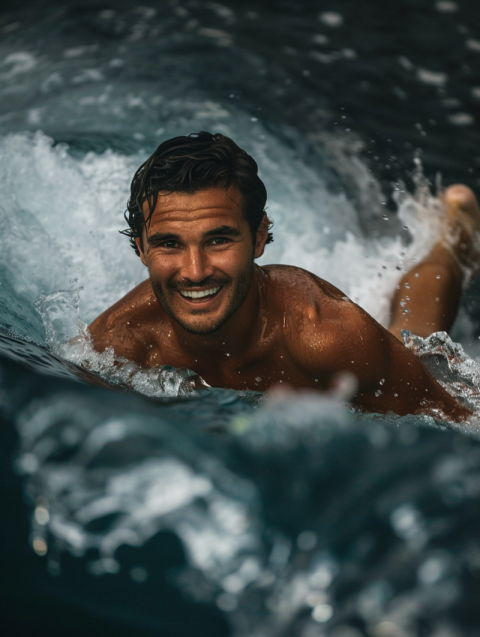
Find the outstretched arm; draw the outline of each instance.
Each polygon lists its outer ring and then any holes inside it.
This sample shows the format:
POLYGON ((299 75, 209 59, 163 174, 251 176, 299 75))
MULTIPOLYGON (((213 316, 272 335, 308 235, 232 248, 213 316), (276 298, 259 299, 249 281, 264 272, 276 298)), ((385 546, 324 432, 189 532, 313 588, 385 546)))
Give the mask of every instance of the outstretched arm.
POLYGON ((371 412, 385 413, 392 412, 399 415, 414 414, 431 415, 438 419, 449 419, 457 422, 465 420, 471 413, 469 409, 459 403, 439 384, 418 359, 396 338, 359 307, 344 297, 324 314, 326 320, 316 321, 316 326, 312 325, 303 331, 302 366, 306 373, 332 379, 335 375, 346 371, 352 373, 358 381, 358 389, 352 401, 354 405, 371 412), (318 342, 316 347, 310 344, 318 342))
POLYGON ((359 387, 353 403, 367 410, 384 413, 391 411, 399 415, 414 414, 430 415, 441 420, 446 418, 457 422, 465 420, 472 412, 462 405, 439 384, 416 356, 386 330, 376 323, 370 327, 371 333, 365 340, 365 344, 358 352, 374 371, 367 373, 361 364, 357 369, 359 387))

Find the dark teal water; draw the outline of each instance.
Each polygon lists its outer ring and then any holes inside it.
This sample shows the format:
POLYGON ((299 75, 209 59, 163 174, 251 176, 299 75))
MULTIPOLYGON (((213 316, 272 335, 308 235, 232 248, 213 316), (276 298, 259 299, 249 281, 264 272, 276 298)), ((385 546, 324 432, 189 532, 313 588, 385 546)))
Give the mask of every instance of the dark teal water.
MULTIPOLYGON (((139 7, 129 2, 3 4, 0 16, 0 228, 0 317, 3 523, 0 527, 4 635, 93 635, 367 637, 478 635, 480 449, 474 432, 415 418, 399 419, 353 415, 338 398, 304 395, 268 402, 218 389, 184 396, 177 375, 159 378, 136 376, 137 393, 93 387, 77 380, 79 356, 62 348, 62 342, 146 275, 119 234, 129 178, 143 157, 165 138, 206 128, 229 133, 257 157, 269 191, 277 238, 267 259, 304 266, 332 280, 382 321, 401 263, 422 253, 426 223, 414 219, 430 208, 407 197, 397 208, 392 195, 401 180, 412 190, 413 156, 421 156, 425 176, 433 182, 441 170, 445 184, 462 181, 478 189, 480 10, 474 2, 338 2, 168 2, 139 7)), ((478 360, 479 283, 473 281, 466 294, 453 336, 478 360)), ((107 361, 98 362, 96 375, 114 383, 107 361)))

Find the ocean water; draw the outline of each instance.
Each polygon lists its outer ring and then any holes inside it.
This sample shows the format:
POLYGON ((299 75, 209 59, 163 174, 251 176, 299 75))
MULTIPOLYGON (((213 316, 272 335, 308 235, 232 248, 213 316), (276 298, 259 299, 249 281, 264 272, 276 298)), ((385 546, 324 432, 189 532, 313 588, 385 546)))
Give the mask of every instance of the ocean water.
MULTIPOLYGON (((28 10, 2 13, 0 49, 0 228, 0 333, 2 419, 15 437, 5 461, 6 475, 19 486, 9 500, 9 527, 28 521, 15 536, 16 558, 9 556, 6 625, 12 634, 29 634, 40 617, 49 634, 69 634, 68 613, 95 634, 263 637, 332 635, 336 637, 457 636, 477 634, 476 596, 480 571, 479 515, 480 455, 477 417, 461 426, 426 418, 353 414, 341 396, 307 393, 264 395, 197 386, 194 375, 171 368, 147 372, 126 361, 114 366, 113 353, 95 354, 89 343, 87 324, 147 276, 144 268, 120 232, 132 174, 159 142, 177 134, 208 130, 229 134, 255 157, 267 189, 275 239, 260 262, 300 265, 333 283, 386 326, 390 300, 403 273, 426 254, 438 236, 444 212, 435 194, 437 169, 450 181, 464 168, 465 180, 475 187, 475 156, 468 154, 477 136, 473 105, 478 97, 467 73, 432 67, 432 51, 408 30, 390 55, 398 70, 389 93, 382 83, 392 60, 383 57, 382 10, 371 1, 376 18, 360 24, 375 44, 372 56, 354 28, 355 8, 348 1, 333 8, 319 3, 264 3, 255 8, 233 3, 174 2, 144 6, 79 2, 70 6, 32 3, 28 10), (443 117, 451 128, 437 131, 424 114, 423 91, 427 91, 432 113, 450 99, 443 117), (369 119, 379 102, 373 89, 380 91, 384 107, 373 124, 369 119), (414 104, 410 122, 405 123, 406 102, 414 104), (459 150, 453 160, 440 144, 459 150), (340 107, 337 75, 344 76, 340 107), (404 106, 390 109, 391 94, 404 106)), ((407 344, 451 391, 479 410, 479 284, 467 278, 464 300, 451 336, 408 337, 407 344)), ((422 26, 426 11, 444 37, 463 9, 457 2, 421 3, 412 19, 422 26)), ((452 38, 461 35, 466 67, 480 47, 473 31, 459 17, 452 38)), ((394 14, 413 11, 408 3, 396 2, 394 14)))

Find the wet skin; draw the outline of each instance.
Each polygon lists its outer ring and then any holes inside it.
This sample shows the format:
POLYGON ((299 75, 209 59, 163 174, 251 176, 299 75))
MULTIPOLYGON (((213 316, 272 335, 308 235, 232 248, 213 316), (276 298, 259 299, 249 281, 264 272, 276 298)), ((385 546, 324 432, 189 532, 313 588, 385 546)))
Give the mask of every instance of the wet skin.
POLYGON ((402 343, 335 287, 306 271, 295 267, 275 265, 260 267, 252 262, 263 254, 269 225, 265 216, 253 243, 250 229, 242 211, 242 197, 233 186, 228 189, 212 188, 192 194, 179 193, 161 194, 141 241, 137 239, 142 261, 149 269, 150 277, 95 320, 90 327, 94 347, 101 352, 111 345, 116 354, 147 368, 166 364, 195 370, 211 386, 264 391, 277 384, 320 390, 329 390, 341 373, 350 372, 358 380, 358 388, 352 401, 358 407, 373 412, 428 413, 439 407, 450 419, 461 420, 470 415, 435 380, 402 343), (191 297, 209 290, 215 293, 198 298, 191 297))

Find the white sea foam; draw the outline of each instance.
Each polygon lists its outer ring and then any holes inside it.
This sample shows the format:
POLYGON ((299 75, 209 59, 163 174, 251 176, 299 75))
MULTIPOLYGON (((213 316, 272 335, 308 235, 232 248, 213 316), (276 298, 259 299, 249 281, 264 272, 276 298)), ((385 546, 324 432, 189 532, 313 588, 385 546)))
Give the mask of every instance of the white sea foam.
POLYGON ((15 292, 31 302, 39 295, 63 289, 83 287, 84 291, 80 301, 80 314, 88 320, 140 281, 144 275, 141 264, 135 259, 129 259, 130 249, 117 233, 124 225, 122 215, 127 197, 130 175, 139 161, 138 157, 122 156, 108 151, 102 155, 88 154, 81 160, 72 159, 64 146, 52 147, 52 140, 39 133, 8 136, 0 140, 0 189, 2 193, 2 218, 4 243, 2 257, 5 275, 11 282, 15 292))
MULTIPOLYGON (((89 153, 82 159, 72 158, 63 145, 54 147, 48 137, 38 133, 10 135, 0 140, 0 187, 2 194, 3 251, 2 255, 4 274, 16 293, 32 305, 38 295, 82 287, 79 304, 80 317, 87 323, 146 277, 146 271, 118 231, 125 226, 122 215, 126 203, 131 175, 144 157, 123 155, 110 151, 101 154, 89 153)), ((407 248, 401 238, 367 239, 362 236, 355 210, 343 193, 333 195, 326 187, 322 175, 293 161, 287 148, 281 148, 279 141, 269 138, 255 143, 253 150, 269 192, 269 213, 275 223, 275 241, 261 262, 279 262, 303 267, 331 281, 383 323, 387 320, 389 300, 402 269, 424 255, 435 236, 432 226, 439 211, 438 202, 432 198, 420 202, 404 194, 398 215, 409 228, 413 240, 407 248)))
MULTIPOLYGON (((133 384, 151 396, 158 377, 146 379, 132 364, 114 365, 111 351, 99 356, 93 350, 87 336, 71 346, 64 345, 71 337, 85 333, 86 325, 141 281, 148 274, 119 231, 125 226, 122 214, 127 200, 130 178, 144 155, 124 155, 111 151, 98 154, 91 152, 80 158, 71 156, 64 145, 54 146, 52 140, 41 133, 11 135, 0 139, 0 189, 3 196, 1 204, 3 310, 0 321, 21 335, 45 342, 58 354, 78 364, 84 362, 92 369, 104 375, 110 369, 111 380, 122 383, 136 375, 142 382, 133 384), (35 307, 41 312, 46 336, 41 336, 35 307), (21 320, 11 310, 20 298, 21 320)), ((258 161, 269 192, 269 214, 274 221, 275 242, 260 261, 296 265, 311 271, 334 284, 384 325, 388 325, 390 302, 402 273, 425 255, 438 237, 443 208, 439 200, 433 197, 419 177, 417 196, 407 194, 400 185, 397 190, 398 216, 404 226, 403 236, 372 239, 363 235, 356 210, 343 192, 333 194, 326 186, 323 175, 293 159, 290 150, 264 132, 250 148, 258 161)), ((357 180, 357 188, 366 200, 381 192, 372 187, 372 178, 358 159, 345 158, 344 165, 350 160, 349 178, 357 180)), ((380 208, 379 201, 372 201, 372 207, 380 208)), ((378 225, 386 222, 379 214, 378 225)))

